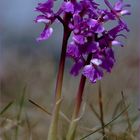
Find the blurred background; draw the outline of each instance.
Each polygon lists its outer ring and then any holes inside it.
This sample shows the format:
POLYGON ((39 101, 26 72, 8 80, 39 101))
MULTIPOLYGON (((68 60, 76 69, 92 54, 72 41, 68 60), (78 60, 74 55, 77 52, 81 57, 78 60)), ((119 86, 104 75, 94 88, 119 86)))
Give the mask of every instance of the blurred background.
MULTIPOLYGON (((20 104, 24 89, 25 91, 24 107, 22 109, 22 115, 20 115, 20 119, 18 138, 26 140, 30 139, 31 136, 33 140, 46 140, 50 117, 28 101, 28 99, 31 99, 37 102, 37 103, 46 107, 51 111, 54 98, 54 91, 59 58, 61 48, 62 32, 62 26, 58 23, 54 27, 54 34, 46 41, 38 43, 36 40, 44 26, 40 24, 35 24, 33 21, 38 13, 33 10, 36 8, 38 2, 43 2, 40 0, 1 0, 0 3, 0 111, 10 102, 14 102, 6 112, 0 116, 1 125, 0 130, 4 129, 4 133, 0 133, 0 140, 10 139, 11 140, 15 140, 15 135, 16 125, 12 124, 16 122, 21 108, 20 104)), ((122 98, 121 93, 123 90, 127 104, 131 104, 129 111, 130 115, 130 118, 135 119, 133 126, 134 131, 138 129, 138 117, 139 113, 138 109, 140 105, 139 86, 139 62, 140 30, 140 19, 139 1, 137 0, 132 1, 126 0, 126 2, 131 3, 131 10, 132 16, 126 17, 130 30, 127 34, 129 38, 124 41, 125 47, 123 48, 115 48, 115 51, 117 63, 113 69, 111 74, 106 74, 101 83, 103 97, 105 120, 107 123, 111 118, 114 110, 118 103, 122 98)), ((72 77, 69 73, 72 64, 71 60, 66 60, 66 69, 64 79, 62 111, 70 118, 70 114, 72 111, 74 96, 77 90, 79 81, 79 77, 72 77)), ((92 85, 87 81, 84 100, 87 104, 85 114, 81 122, 81 125, 91 128, 94 126, 101 126, 94 114, 90 109, 89 104, 94 106, 99 112, 98 103, 98 90, 99 82, 93 85, 92 85)), ((126 129, 127 123, 118 123, 113 131, 118 133, 121 127, 121 132, 126 129)), ((65 127, 67 127, 66 123, 62 121, 61 125, 63 132, 61 130, 60 134, 63 135, 66 131, 65 127)), ((89 140, 94 138, 92 136, 89 140)), ((125 116, 121 117, 125 119, 125 116)), ((86 134, 85 130, 83 133, 86 134)))

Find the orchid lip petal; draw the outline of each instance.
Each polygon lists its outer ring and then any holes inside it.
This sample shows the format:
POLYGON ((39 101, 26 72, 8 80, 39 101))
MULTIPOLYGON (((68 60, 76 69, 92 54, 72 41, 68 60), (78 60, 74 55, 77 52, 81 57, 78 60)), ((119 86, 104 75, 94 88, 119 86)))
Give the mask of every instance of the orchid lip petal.
POLYGON ((122 10, 120 13, 120 15, 123 15, 121 16, 126 15, 131 15, 131 13, 127 10, 122 10))
POLYGON ((47 30, 45 27, 44 31, 39 35, 41 36, 37 38, 37 41, 40 41, 48 39, 52 34, 53 32, 53 28, 49 27, 51 28, 47 28, 47 30))
POLYGON ((123 47, 123 44, 120 42, 115 40, 111 42, 111 45, 114 46, 119 46, 123 47))
POLYGON ((37 23, 41 23, 42 22, 48 24, 50 23, 50 20, 46 19, 39 19, 38 18, 37 23))
POLYGON ((102 61, 99 59, 95 58, 91 60, 91 63, 98 66, 102 64, 102 61))

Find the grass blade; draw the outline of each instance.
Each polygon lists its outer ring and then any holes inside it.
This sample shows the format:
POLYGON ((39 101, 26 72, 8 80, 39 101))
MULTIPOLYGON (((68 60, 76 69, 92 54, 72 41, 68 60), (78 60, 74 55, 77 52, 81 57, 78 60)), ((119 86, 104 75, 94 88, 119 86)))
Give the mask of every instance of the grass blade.
MULTIPOLYGON (((42 106, 43 105, 40 105, 34 101, 30 99, 28 101, 32 104, 34 105, 42 111, 46 113, 50 116, 53 114, 47 110, 49 109, 45 109, 47 108, 42 106)), ((70 123, 70 119, 61 111, 60 112, 60 116, 65 119, 68 123, 70 123)))
POLYGON ((0 115, 2 115, 12 106, 14 102, 12 101, 6 105, 0 112, 0 115))
POLYGON ((91 103, 90 102, 89 106, 91 110, 97 118, 98 119, 100 120, 100 116, 91 103))
MULTIPOLYGON (((104 128, 109 125, 117 119, 124 113, 126 112, 129 107, 129 105, 123 110, 121 111, 123 112, 121 112, 109 122, 104 125, 104 128)), ((101 126, 100 128, 99 128, 92 132, 79 139, 80 140, 86 139, 87 138, 93 134, 103 129, 102 128, 101 126)))
POLYGON ((98 94, 99 98, 99 102, 100 116, 100 120, 102 128, 102 130, 103 140, 106 140, 105 133, 105 131, 104 124, 105 126, 104 117, 103 102, 102 92, 101 85, 101 81, 99 84, 99 93, 98 94))
MULTIPOLYGON (((19 109, 17 116, 17 122, 19 122, 21 118, 22 111, 24 104, 25 97, 26 91, 26 85, 23 90, 22 95, 20 100, 19 109)), ((15 131, 15 140, 18 140, 18 135, 19 129, 18 124, 15 131)))
MULTIPOLYGON (((127 122, 128 124, 128 128, 129 132, 133 133, 132 132, 132 126, 131 122, 128 111, 125 112, 127 122)), ((126 107, 127 106, 125 100, 124 94, 123 91, 121 93, 124 107, 126 107)))
POLYGON ((47 109, 37 103, 30 99, 28 101, 37 107, 41 110, 48 114, 49 115, 53 115, 48 111, 47 110, 47 109))

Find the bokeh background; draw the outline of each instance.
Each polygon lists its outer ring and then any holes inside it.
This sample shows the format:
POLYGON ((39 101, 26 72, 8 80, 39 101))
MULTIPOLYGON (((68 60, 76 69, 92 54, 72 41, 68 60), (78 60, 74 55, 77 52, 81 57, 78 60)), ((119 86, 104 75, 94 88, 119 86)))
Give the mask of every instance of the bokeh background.
MULTIPOLYGON (((42 30, 44 25, 35 24, 33 20, 34 20, 37 14, 34 10, 39 0, 1 0, 0 3, 0 110, 6 106, 9 102, 13 101, 14 103, 0 118, 1 123, 4 119, 9 119, 2 125, 1 130, 15 121, 17 117, 21 98, 24 88, 26 88, 26 92, 24 104, 20 120, 22 122, 19 127, 19 139, 29 140, 29 135, 34 140, 46 140, 50 117, 46 114, 35 107, 33 104, 29 103, 28 99, 31 99, 37 102, 37 103, 46 107, 51 111, 54 98, 54 91, 61 47, 62 33, 62 26, 58 23, 54 25, 54 34, 46 41, 38 43, 36 39, 42 30)), ((140 104, 139 87, 139 57, 140 35, 140 19, 139 0, 126 0, 126 2, 131 3, 131 16, 126 17, 130 30, 128 37, 124 42, 125 46, 124 48, 115 48, 117 62, 111 74, 106 74, 101 83, 103 95, 105 117, 105 121, 109 121, 113 113, 115 107, 122 98, 121 95, 121 91, 123 91, 126 99, 127 104, 132 104, 129 110, 130 118, 136 117, 133 127, 134 130, 138 128, 138 117, 139 113, 138 109, 140 104)), ((70 118, 72 110, 75 92, 76 93, 79 81, 79 77, 72 77, 69 73, 72 64, 71 60, 67 59, 64 79, 62 111, 70 118)), ((98 111, 98 88, 99 82, 93 85, 87 81, 85 92, 84 100, 87 104, 86 111, 81 122, 81 125, 91 128, 94 126, 100 126, 99 122, 89 107, 88 104, 92 104, 98 111)), ((0 137, 3 140, 7 139, 11 140, 15 140, 14 133, 15 135, 15 127, 9 127, 0 137)), ((121 131, 125 130, 127 123, 118 123, 115 131, 119 132, 121 127, 121 131)), ((62 129, 68 126, 62 121, 60 126, 62 126, 60 134, 62 135, 67 131, 62 129)), ((98 2, 102 3, 101 0, 98 2)))

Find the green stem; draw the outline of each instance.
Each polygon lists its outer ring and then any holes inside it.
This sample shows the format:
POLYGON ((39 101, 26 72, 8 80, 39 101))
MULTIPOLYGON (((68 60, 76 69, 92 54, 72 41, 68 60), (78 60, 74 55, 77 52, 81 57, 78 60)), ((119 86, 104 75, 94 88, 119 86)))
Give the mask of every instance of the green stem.
MULTIPOLYGON (((79 119, 79 114, 82 102, 82 101, 84 90, 85 85, 86 81, 86 77, 83 75, 82 74, 78 90, 76 97, 74 110, 73 113, 71 122, 69 128, 66 138, 66 140, 73 140, 75 139, 75 135, 79 119)), ((90 64, 89 63, 91 59, 92 55, 90 54, 87 59, 86 64, 90 64)))
POLYGON ((86 77, 82 75, 81 78, 79 87, 75 103, 75 105, 73 113, 71 122, 69 128, 67 135, 66 140, 74 140, 75 136, 76 128, 77 130, 78 118, 79 114, 82 101, 83 93, 85 85, 86 79, 86 77))
POLYGON ((67 27, 64 27, 64 32, 63 39, 62 48, 60 60, 58 73, 57 78, 55 93, 55 103, 54 105, 52 118, 48 134, 48 140, 57 140, 57 129, 59 117, 59 113, 61 102, 61 98, 63 78, 65 63, 66 55, 66 51, 68 40, 69 37, 71 32, 70 31, 67 27))

